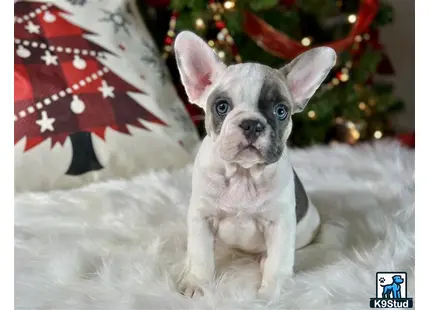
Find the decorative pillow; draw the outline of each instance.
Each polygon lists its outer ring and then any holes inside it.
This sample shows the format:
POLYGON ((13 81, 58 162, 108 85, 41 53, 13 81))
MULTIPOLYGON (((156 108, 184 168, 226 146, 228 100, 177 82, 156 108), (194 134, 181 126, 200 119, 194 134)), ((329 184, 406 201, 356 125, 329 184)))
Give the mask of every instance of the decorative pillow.
POLYGON ((178 97, 167 70, 138 12, 134 2, 123 0, 102 0, 96 1, 57 0, 53 1, 18 1, 15 5, 15 103, 15 188, 17 192, 31 190, 44 190, 79 186, 91 181, 116 177, 128 177, 149 169, 180 167, 189 162, 191 154, 198 142, 197 132, 182 102, 178 97))

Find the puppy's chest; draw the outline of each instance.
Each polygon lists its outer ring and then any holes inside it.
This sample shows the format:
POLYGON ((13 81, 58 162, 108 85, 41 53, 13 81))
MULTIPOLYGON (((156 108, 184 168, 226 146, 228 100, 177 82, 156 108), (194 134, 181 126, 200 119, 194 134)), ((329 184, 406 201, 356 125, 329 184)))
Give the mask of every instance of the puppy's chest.
POLYGON ((280 190, 279 181, 276 177, 276 173, 257 176, 253 175, 246 171, 239 170, 228 178, 221 174, 213 174, 206 180, 211 184, 206 189, 204 196, 210 200, 214 211, 210 219, 213 231, 215 232, 218 239, 229 246, 248 252, 258 253, 265 250, 264 234, 263 231, 265 225, 273 219, 279 218, 281 201, 287 202, 284 196, 287 191, 280 190))
POLYGON ((264 251, 265 247, 263 228, 264 223, 264 219, 260 217, 245 213, 237 213, 239 214, 229 215, 222 217, 218 217, 214 218, 213 227, 214 232, 218 240, 229 246, 246 252, 257 253, 264 251))
POLYGON ((214 229, 219 240, 228 245, 245 251, 258 253, 264 250, 264 240, 262 228, 265 222, 265 212, 270 204, 273 194, 270 181, 266 180, 256 181, 246 175, 238 173, 225 181, 223 185, 219 187, 218 197, 214 197, 217 209, 217 213, 214 217, 214 229))
POLYGON ((273 187, 270 180, 255 180, 249 176, 238 173, 228 179, 225 179, 224 183, 220 184, 218 197, 215 198, 218 209, 229 214, 244 213, 242 212, 251 213, 257 213, 261 212, 265 205, 268 204, 273 197, 273 187))

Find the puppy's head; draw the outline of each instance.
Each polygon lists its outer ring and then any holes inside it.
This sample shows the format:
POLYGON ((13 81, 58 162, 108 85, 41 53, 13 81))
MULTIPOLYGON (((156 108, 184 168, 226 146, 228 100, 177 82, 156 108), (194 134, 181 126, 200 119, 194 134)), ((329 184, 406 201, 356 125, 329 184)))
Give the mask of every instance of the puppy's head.
POLYGON ((278 161, 282 154, 292 128, 291 116, 295 113, 302 111, 311 97, 323 81, 336 61, 336 54, 331 48, 323 47, 315 48, 304 53, 285 66, 280 69, 274 69, 260 64, 252 63, 239 64, 227 66, 222 63, 213 51, 205 42, 192 32, 184 31, 178 35, 175 41, 175 48, 176 58, 182 82, 190 101, 204 109, 206 115, 205 122, 207 134, 214 142, 223 160, 227 162, 234 162, 246 168, 250 167, 256 164, 270 164, 278 161))

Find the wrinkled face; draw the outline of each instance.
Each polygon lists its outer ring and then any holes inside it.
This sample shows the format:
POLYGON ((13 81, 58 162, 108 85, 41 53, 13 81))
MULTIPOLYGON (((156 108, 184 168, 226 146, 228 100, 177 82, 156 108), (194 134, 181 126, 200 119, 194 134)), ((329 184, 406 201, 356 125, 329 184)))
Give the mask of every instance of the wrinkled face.
POLYGON ((287 87, 285 77, 278 71, 259 64, 239 64, 227 67, 224 73, 216 80, 206 96, 205 109, 206 113, 205 124, 208 135, 213 139, 222 159, 228 162, 236 162, 246 167, 259 163, 270 164, 276 162, 282 154, 292 127, 291 115, 293 110, 292 99, 287 87))
POLYGON ((176 36, 175 45, 176 58, 181 78, 190 102, 196 104, 205 110, 206 114, 205 124, 208 135, 213 141, 221 159, 227 162, 237 163, 246 169, 256 164, 270 164, 279 160, 286 145, 286 141, 291 132, 292 126, 291 118, 292 114, 302 111, 311 97, 330 71, 336 61, 336 54, 331 48, 321 47, 312 49, 297 57, 287 65, 279 69, 273 69, 260 64, 250 63, 227 66, 221 62, 211 48, 201 39, 196 35, 185 30, 176 36))

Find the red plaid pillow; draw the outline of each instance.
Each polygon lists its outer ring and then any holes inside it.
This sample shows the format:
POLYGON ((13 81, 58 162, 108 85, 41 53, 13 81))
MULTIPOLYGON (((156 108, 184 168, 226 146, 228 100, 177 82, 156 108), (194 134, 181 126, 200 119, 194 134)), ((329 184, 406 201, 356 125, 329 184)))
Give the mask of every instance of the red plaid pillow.
POLYGON ((101 3, 81 1, 59 1, 52 2, 19 2, 15 4, 15 130, 17 190, 42 189, 80 184, 87 181, 76 176, 90 171, 99 178, 130 175, 142 171, 135 165, 146 168, 182 165, 188 158, 187 151, 191 150, 197 141, 197 136, 191 120, 172 86, 165 68, 142 22, 138 19, 134 6, 126 6, 124 0, 116 0, 117 7, 104 8, 101 3), (30 169, 35 179, 25 176, 30 169), (59 165, 60 156, 69 159, 59 165), (52 171, 51 166, 62 167, 57 171, 52 171), (75 176, 72 182, 69 177, 63 178, 68 175, 75 176), (115 162, 115 169, 108 167, 115 162), (178 157, 172 153, 184 154, 178 157), (37 162, 39 167, 33 165, 37 162))

